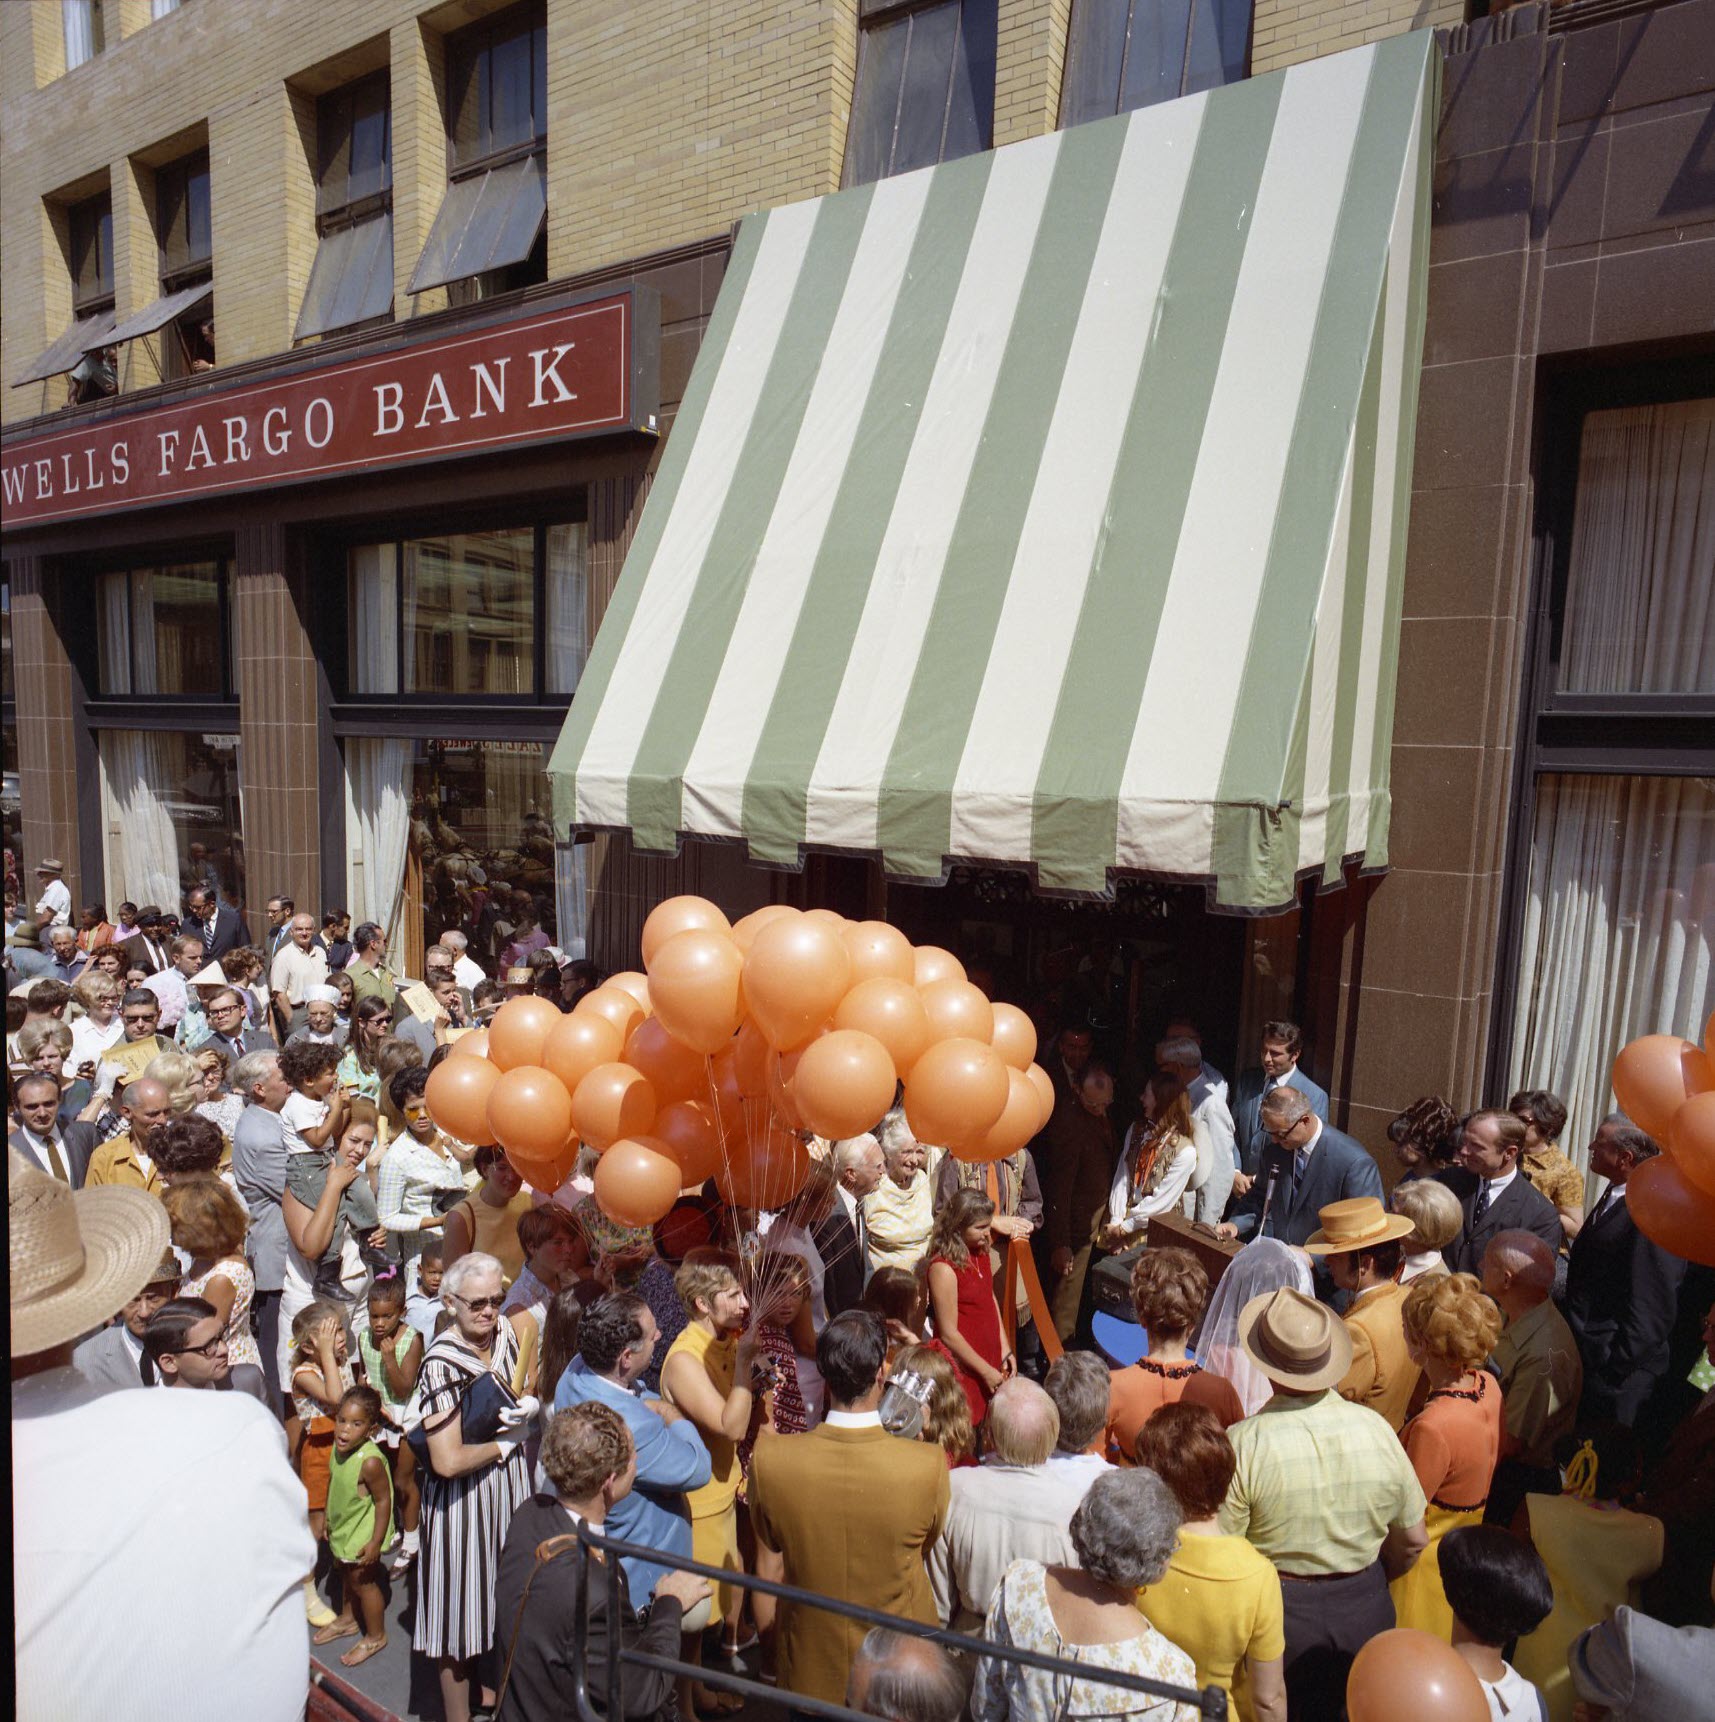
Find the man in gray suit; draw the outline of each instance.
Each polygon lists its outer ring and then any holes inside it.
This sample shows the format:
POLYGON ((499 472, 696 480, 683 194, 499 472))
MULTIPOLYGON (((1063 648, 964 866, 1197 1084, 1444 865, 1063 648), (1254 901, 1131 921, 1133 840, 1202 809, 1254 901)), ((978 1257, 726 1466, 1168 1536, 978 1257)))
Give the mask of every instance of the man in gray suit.
POLYGON ((95 1124, 76 1121, 61 1125, 58 1116, 61 1100, 60 1084, 53 1076, 37 1073, 18 1078, 13 1087, 20 1128, 10 1133, 10 1146, 43 1171, 76 1189, 82 1189, 89 1160, 100 1140, 95 1124))
POLYGON ((234 1183, 251 1216, 245 1245, 255 1279, 253 1306, 264 1375, 276 1397, 280 1392, 277 1363, 279 1312, 289 1246, 282 1210, 287 1160, 279 1112, 291 1091, 280 1070, 276 1051, 249 1051, 229 1071, 229 1088, 247 1102, 233 1133, 231 1167, 234 1183))
POLYGON ((1232 1220, 1217 1227, 1217 1235, 1229 1238, 1271 1237, 1301 1247, 1319 1227, 1318 1210, 1333 1202, 1360 1196, 1384 1197, 1377 1163, 1358 1142, 1324 1124, 1313 1112, 1307 1098, 1294 1087, 1279 1086, 1261 1102, 1261 1123, 1270 1140, 1249 1193, 1234 1207, 1232 1220))
POLYGON ((150 1282, 122 1308, 114 1322, 79 1343, 72 1355, 72 1367, 89 1382, 102 1390, 139 1388, 156 1384, 154 1366, 143 1349, 143 1332, 152 1314, 177 1295, 182 1273, 176 1257, 169 1248, 150 1282))
POLYGON ((278 1046, 273 1036, 264 1031, 245 1027, 245 1002, 236 990, 226 989, 212 995, 206 1008, 210 1033, 198 1046, 212 1045, 220 1049, 231 1062, 241 1061, 253 1052, 277 1052, 278 1046))
POLYGON ((1237 1167, 1233 1187, 1235 1197, 1243 1197, 1251 1188, 1269 1140, 1261 1120, 1261 1102, 1276 1087, 1290 1086, 1306 1096, 1313 1114, 1326 1125, 1329 1118, 1327 1093, 1299 1069, 1303 1035, 1297 1025, 1284 1019, 1265 1022, 1261 1032, 1261 1067, 1243 1071, 1235 1086, 1231 1110, 1234 1122, 1237 1167))

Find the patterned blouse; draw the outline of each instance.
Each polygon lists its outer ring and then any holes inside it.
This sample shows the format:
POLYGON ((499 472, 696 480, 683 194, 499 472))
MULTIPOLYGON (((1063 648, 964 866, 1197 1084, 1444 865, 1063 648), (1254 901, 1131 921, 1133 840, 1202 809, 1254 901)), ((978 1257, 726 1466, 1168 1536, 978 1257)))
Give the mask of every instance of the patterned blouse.
POLYGON ((247 1364, 262 1368, 262 1360, 258 1343, 252 1331, 250 1318, 255 1286, 252 1270, 243 1257, 231 1257, 217 1261, 204 1273, 182 1280, 179 1297, 202 1297, 211 1278, 218 1277, 226 1278, 234 1289, 234 1298, 226 1329, 229 1365, 235 1366, 247 1364))

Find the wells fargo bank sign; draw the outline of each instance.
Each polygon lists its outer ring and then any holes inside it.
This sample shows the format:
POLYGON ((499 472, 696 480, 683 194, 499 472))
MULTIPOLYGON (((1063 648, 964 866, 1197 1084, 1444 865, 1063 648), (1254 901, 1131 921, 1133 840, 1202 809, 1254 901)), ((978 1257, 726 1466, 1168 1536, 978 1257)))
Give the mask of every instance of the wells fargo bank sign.
POLYGON ((655 408, 653 297, 628 291, 608 298, 188 399, 154 410, 75 426, 0 444, 0 477, 6 526, 14 528, 237 490, 291 483, 558 438, 648 427, 655 408), (638 338, 639 308, 651 318, 638 338))

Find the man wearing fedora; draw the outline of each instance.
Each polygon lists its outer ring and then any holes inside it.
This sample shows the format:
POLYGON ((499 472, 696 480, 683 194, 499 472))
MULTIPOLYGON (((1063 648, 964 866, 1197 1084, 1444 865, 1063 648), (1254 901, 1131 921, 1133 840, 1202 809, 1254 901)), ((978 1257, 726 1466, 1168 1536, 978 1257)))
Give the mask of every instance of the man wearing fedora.
POLYGON ((172 960, 168 939, 164 932, 164 916, 158 905, 145 905, 137 914, 137 933, 121 942, 120 948, 128 968, 140 968, 152 976, 170 966, 172 960))
POLYGON ((143 1336, 150 1317, 176 1295, 183 1275, 176 1255, 168 1248, 147 1285, 123 1306, 117 1319, 81 1342, 73 1352, 73 1367, 94 1386, 104 1389, 129 1389, 157 1385, 158 1371, 144 1349, 143 1336))
POLYGON ((28 1578, 14 1587, 16 1714, 23 1722, 95 1717, 244 1715, 248 1722, 287 1722, 303 1714, 308 1669, 301 1585, 314 1560, 301 1483, 288 1464, 280 1424, 247 1395, 105 1392, 73 1366, 77 1342, 121 1313, 159 1274, 170 1237, 166 1212, 152 1196, 130 1189, 71 1190, 13 1154, 9 1166, 9 1284, 11 1345, 14 1572, 28 1578), (194 1631, 187 1641, 186 1591, 172 1574, 219 1574, 196 1591, 194 1631))
POLYGON ((1352 1337, 1338 1314, 1290 1287, 1255 1297, 1241 1311, 1237 1334, 1244 1352, 1276 1390, 1267 1405, 1229 1430, 1237 1465, 1219 1521, 1222 1533, 1242 1537, 1273 1562, 1282 1580, 1288 1713, 1295 1722, 1328 1722, 1341 1714, 1347 1674, 1359 1648, 1396 1624, 1387 1582, 1410 1568, 1427 1545, 1425 1496, 1399 1439, 1381 1417, 1336 1392, 1352 1365, 1352 1337))
POLYGON ((63 863, 56 857, 44 857, 35 870, 41 894, 34 907, 36 926, 44 932, 54 927, 72 925, 72 902, 70 892, 62 877, 63 863))
POLYGON ((1305 1243, 1306 1252, 1324 1261, 1335 1286, 1353 1297, 1343 1316, 1353 1345, 1353 1362, 1337 1388, 1343 1398, 1378 1412, 1396 1433, 1402 1428, 1422 1373, 1406 1347, 1401 1310, 1407 1289, 1399 1283, 1404 1264, 1404 1239, 1414 1230, 1411 1219, 1389 1213, 1375 1197, 1361 1197, 1328 1205, 1320 1211, 1321 1228, 1305 1243))

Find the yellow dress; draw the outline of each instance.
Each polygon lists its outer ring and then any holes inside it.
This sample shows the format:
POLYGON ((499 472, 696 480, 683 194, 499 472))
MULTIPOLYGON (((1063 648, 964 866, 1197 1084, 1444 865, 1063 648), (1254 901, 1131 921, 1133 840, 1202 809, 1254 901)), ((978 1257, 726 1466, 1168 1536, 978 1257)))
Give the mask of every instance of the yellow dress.
POLYGON ((1407 1424, 1400 1436, 1429 1503, 1426 1519, 1429 1544, 1412 1568, 1390 1585, 1398 1627, 1416 1628, 1451 1642, 1453 1619, 1439 1573, 1439 1541, 1456 1526, 1480 1523, 1498 1457, 1502 1417, 1502 1392, 1493 1378, 1481 1371, 1462 1379, 1464 1383, 1432 1392, 1419 1415, 1407 1424))
POLYGON ((1571 1722, 1575 1697, 1566 1660, 1571 1644, 1585 1629, 1609 1619, 1619 1605, 1639 1606, 1638 1585, 1658 1569, 1663 1558, 1664 1530, 1661 1521, 1648 1515, 1568 1495, 1531 1494, 1526 1499, 1531 1540, 1549 1571, 1555 1598, 1554 1610, 1537 1630, 1520 1641, 1510 1660, 1519 1673, 1542 1689, 1552 1722, 1571 1722))
MULTIPOLYGON (((685 1494, 692 1525, 692 1558, 701 1563, 731 1571, 743 1571, 738 1545, 736 1499, 742 1475, 735 1442, 720 1436, 713 1436, 698 1428, 711 1458, 710 1482, 685 1494)), ((674 1357, 683 1354, 694 1358, 706 1371, 716 1391, 724 1398, 731 1392, 735 1377, 737 1340, 718 1340, 697 1322, 689 1322, 669 1347, 662 1369, 663 1397, 674 1403, 666 1379, 674 1357)), ((715 1615, 724 1615, 734 1587, 720 1586, 715 1601, 715 1615)))

